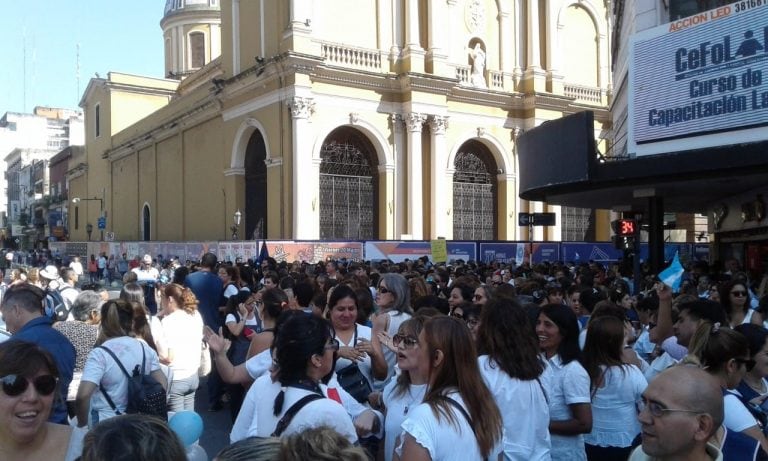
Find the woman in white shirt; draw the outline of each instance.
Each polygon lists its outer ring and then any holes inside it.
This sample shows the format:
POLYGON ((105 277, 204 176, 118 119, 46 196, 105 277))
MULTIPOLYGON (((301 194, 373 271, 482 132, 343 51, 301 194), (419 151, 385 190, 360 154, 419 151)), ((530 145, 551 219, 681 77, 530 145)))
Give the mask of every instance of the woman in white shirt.
POLYGON ((551 435, 551 456, 553 461, 586 461, 583 434, 591 432, 592 426, 592 417, 590 387, 590 380, 586 371, 579 362, 580 349, 578 344, 579 326, 577 317, 571 308, 563 305, 550 304, 543 307, 539 315, 536 326, 536 332, 543 355, 547 362, 542 381, 548 398, 550 416, 549 431, 551 435))
POLYGON ((170 385, 169 398, 169 410, 175 412, 185 410, 194 411, 194 397, 199 384, 198 371, 200 364, 203 330, 203 319, 197 310, 198 300, 190 289, 177 284, 169 284, 164 287, 161 300, 163 311, 162 325, 167 349, 165 360, 170 366, 173 372, 173 378, 170 385))
POLYGON ((549 408, 541 379, 545 366, 539 355, 539 345, 525 311, 516 301, 501 298, 491 301, 483 307, 477 336, 479 369, 486 384, 490 390, 503 417, 503 451, 505 459, 518 459, 530 461, 550 461, 549 408))
POLYGON ((426 318, 417 316, 402 323, 397 333, 392 339, 397 351, 397 363, 400 373, 397 378, 390 381, 381 393, 372 394, 371 399, 372 407, 385 409, 385 420, 384 457, 385 461, 391 461, 396 441, 402 432, 401 425, 407 419, 409 412, 423 401, 427 389, 428 371, 427 364, 420 360, 419 336, 426 318))
MULTIPOLYGON (((128 402, 128 379, 110 354, 102 348, 96 347, 90 352, 86 361, 76 399, 76 410, 78 421, 78 426, 82 427, 88 424, 91 428, 100 421, 124 412, 128 402), (102 393, 107 393, 115 406, 114 410, 102 393)), ((126 370, 133 370, 137 365, 141 370, 142 364, 147 372, 167 389, 166 377, 160 369, 157 353, 144 342, 131 336, 134 323, 135 310, 130 303, 120 299, 106 302, 101 309, 101 332, 96 344, 106 348, 114 354, 126 370)))
POLYGON ((647 382, 641 371, 636 366, 625 364, 622 360, 625 329, 624 321, 614 316, 607 315, 599 317, 592 317, 589 323, 585 346, 582 354, 584 367, 590 377, 592 400, 592 431, 584 437, 587 459, 603 461, 625 461, 631 453, 633 439, 641 432, 637 416, 637 406, 642 399, 642 394, 647 386, 647 382))
POLYGON ((384 273, 379 281, 375 298, 375 302, 379 310, 372 320, 373 327, 372 332, 380 342, 383 355, 387 364, 387 379, 377 382, 376 389, 382 389, 387 380, 393 376, 395 371, 396 351, 392 343, 392 338, 397 332, 401 324, 410 318, 413 312, 410 303, 410 288, 407 281, 402 275, 395 273, 384 273))
POLYGON ((429 385, 423 403, 410 410, 407 418, 401 425, 403 431, 393 459, 412 461, 454 461, 496 459, 501 451, 503 425, 501 415, 492 395, 482 378, 478 365, 476 352, 469 330, 464 322, 456 318, 437 316, 426 322, 420 334, 418 347, 420 364, 429 370, 429 385))
POLYGON ((335 354, 339 346, 337 341, 333 338, 331 326, 326 320, 302 313, 289 316, 279 328, 275 343, 275 352, 277 367, 277 379, 273 382, 271 376, 265 375, 258 379, 249 390, 259 397, 255 404, 251 435, 262 437, 287 435, 323 425, 328 425, 344 436, 352 443, 357 443, 357 434, 351 418, 340 402, 336 401, 321 380, 332 373, 335 354), (287 418, 286 413, 293 413, 293 418, 287 418))
MULTIPOLYGON (((387 375, 387 364, 384 358, 379 341, 371 342, 371 328, 356 323, 358 311, 357 306, 357 296, 352 288, 346 285, 338 285, 333 289, 328 303, 331 322, 335 332, 335 338, 340 344, 335 370, 339 376, 339 381, 343 382, 342 377, 345 372, 356 366, 370 386, 369 394, 375 379, 384 380, 387 375)), ((356 396, 360 402, 367 402, 368 394, 356 396)))

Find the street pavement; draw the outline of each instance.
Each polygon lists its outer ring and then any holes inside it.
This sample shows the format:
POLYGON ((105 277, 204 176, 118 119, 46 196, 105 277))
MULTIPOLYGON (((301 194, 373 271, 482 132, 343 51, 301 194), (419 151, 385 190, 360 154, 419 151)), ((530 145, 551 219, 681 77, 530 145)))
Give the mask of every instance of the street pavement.
POLYGON ((200 383, 195 400, 195 410, 201 417, 203 421, 203 434, 200 439, 199 444, 205 449, 209 459, 213 459, 216 454, 223 448, 229 444, 229 435, 232 425, 232 421, 228 404, 224 404, 222 410, 215 412, 208 412, 207 378, 201 378, 200 383))

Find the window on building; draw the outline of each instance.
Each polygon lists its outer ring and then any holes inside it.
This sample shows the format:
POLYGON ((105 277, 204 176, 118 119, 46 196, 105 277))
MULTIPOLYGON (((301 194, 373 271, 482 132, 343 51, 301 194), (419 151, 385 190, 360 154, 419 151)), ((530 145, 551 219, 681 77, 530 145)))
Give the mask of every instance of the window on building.
POLYGON ((190 62, 191 68, 201 68, 205 63, 205 35, 201 32, 193 32, 189 34, 190 62))
POLYGON ((94 111, 95 123, 95 137, 100 137, 100 105, 96 103, 94 111))
POLYGON ((478 141, 468 141, 461 146, 454 161, 453 190, 453 239, 482 240, 491 240, 496 238, 497 221, 496 216, 497 190, 495 175, 496 165, 488 148, 478 141))

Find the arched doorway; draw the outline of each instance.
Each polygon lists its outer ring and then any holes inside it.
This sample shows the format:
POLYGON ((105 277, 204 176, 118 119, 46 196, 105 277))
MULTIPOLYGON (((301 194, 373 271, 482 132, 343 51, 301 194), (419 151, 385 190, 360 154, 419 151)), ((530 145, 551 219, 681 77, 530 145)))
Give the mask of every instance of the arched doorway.
POLYGON ((454 163, 453 188, 453 238, 457 240, 465 239, 472 240, 492 240, 496 238, 497 230, 497 182, 494 174, 496 167, 491 154, 487 147, 478 141, 472 140, 464 143, 456 155, 454 163))
POLYGON ((325 140, 320 153, 321 159, 319 180, 320 198, 320 239, 370 239, 377 238, 377 195, 378 174, 375 150, 371 142, 357 130, 346 126, 332 131, 325 140))
POLYGON ((147 241, 151 240, 151 214, 150 209, 148 204, 145 204, 143 208, 142 215, 142 240, 147 241))
POLYGON ((255 130, 248 142, 245 155, 245 232, 243 236, 246 240, 250 239, 257 240, 266 238, 267 232, 267 187, 266 146, 260 130, 255 130))

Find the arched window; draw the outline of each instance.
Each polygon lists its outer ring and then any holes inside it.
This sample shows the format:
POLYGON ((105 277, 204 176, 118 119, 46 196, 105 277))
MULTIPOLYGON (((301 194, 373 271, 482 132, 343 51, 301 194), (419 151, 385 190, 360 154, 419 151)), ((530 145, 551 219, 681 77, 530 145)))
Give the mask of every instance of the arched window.
POLYGON ((375 150, 370 141, 357 130, 345 127, 333 131, 324 142, 320 154, 322 161, 320 167, 320 239, 371 239, 377 237, 377 193, 378 173, 375 167, 375 150))
POLYGON ((454 163, 455 170, 453 180, 453 238, 457 240, 465 239, 474 240, 491 240, 496 238, 496 217, 497 189, 495 175, 495 164, 489 151, 483 144, 477 141, 468 141, 462 145, 457 154, 454 163))
POLYGON ((266 239, 267 231, 267 199, 268 191, 267 187, 266 146, 261 132, 256 129, 249 139, 245 156, 245 230, 244 239, 266 239))
POLYGON ((149 205, 145 204, 143 208, 142 215, 142 240, 147 241, 151 240, 151 215, 149 205))

